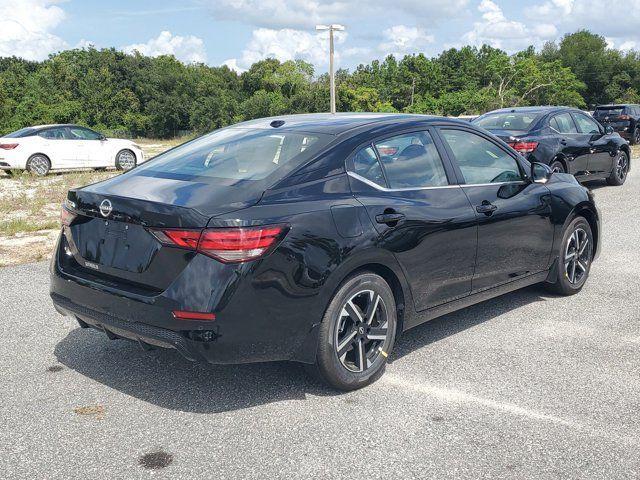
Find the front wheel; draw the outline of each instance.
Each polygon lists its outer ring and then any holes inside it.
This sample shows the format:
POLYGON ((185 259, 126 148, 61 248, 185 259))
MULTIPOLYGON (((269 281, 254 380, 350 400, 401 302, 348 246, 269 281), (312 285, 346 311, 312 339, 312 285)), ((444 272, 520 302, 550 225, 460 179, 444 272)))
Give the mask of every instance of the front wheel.
POLYGON ((629 158, 626 152, 620 151, 616 157, 614 167, 610 175, 606 180, 609 185, 614 186, 619 186, 623 185, 626 179, 629 169, 629 158))
POLYGON ((121 150, 116 156, 115 166, 119 170, 128 171, 135 167, 137 162, 135 154, 129 150, 121 150))
POLYGON ((312 367, 313 372, 327 384, 337 389, 347 391, 361 388, 375 381, 383 374, 388 356, 391 352, 395 341, 397 320, 396 306, 393 294, 387 282, 381 277, 372 273, 361 273, 345 281, 334 296, 323 318, 320 328, 318 349, 315 363, 312 367))
POLYGON ((630 140, 630 144, 632 145, 636 145, 640 144, 640 127, 637 127, 634 131, 634 132, 630 140))
POLYGON ((552 284, 548 284, 548 288, 554 292, 563 295, 572 295, 578 293, 583 287, 588 277, 593 257, 593 251, 594 244, 592 231, 590 225, 584 217, 576 217, 569 225, 565 231, 561 245, 561 250, 559 256, 556 281, 552 284))

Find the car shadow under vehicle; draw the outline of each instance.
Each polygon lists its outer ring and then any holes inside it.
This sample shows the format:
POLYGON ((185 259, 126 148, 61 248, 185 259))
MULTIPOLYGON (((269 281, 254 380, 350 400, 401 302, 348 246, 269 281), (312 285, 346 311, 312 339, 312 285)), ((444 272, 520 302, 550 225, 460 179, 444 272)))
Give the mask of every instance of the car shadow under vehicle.
MULTIPOLYGON (((307 394, 318 396, 339 395, 343 393, 326 387, 307 375, 302 365, 288 362, 279 362, 236 365, 210 365, 187 362, 174 350, 160 349, 145 353, 133 342, 122 340, 109 341, 103 333, 78 328, 73 330, 56 345, 54 353, 59 363, 89 378, 125 394, 164 408, 197 413, 212 413, 232 411, 285 400, 304 400, 307 394)), ((546 293, 538 286, 533 286, 444 316, 405 332, 399 339, 390 360, 395 363, 411 352, 533 302, 545 301, 546 293)))

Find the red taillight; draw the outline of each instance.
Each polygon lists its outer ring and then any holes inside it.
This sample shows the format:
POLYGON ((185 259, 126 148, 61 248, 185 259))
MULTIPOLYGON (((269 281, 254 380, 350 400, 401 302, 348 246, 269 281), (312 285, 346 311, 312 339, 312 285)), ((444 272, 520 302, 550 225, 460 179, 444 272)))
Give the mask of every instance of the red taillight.
POLYGON ((216 315, 214 313, 185 311, 176 310, 172 312, 174 318, 181 320, 196 320, 213 321, 216 319, 216 315))
POLYGON ((530 153, 534 151, 537 147, 538 146, 538 142, 525 142, 519 141, 514 143, 510 143, 509 145, 517 151, 521 153, 530 153))
POLYGON ((73 221, 77 216, 78 215, 74 213, 67 209, 66 207, 62 206, 61 211, 60 219, 62 226, 70 226, 73 221))
POLYGON ((619 120, 630 120, 632 116, 624 114, 618 117, 619 120))
POLYGON ((272 225, 259 227, 213 228, 202 230, 153 230, 152 232, 163 244, 190 249, 217 259, 226 263, 243 262, 256 259, 264 255, 274 247, 283 237, 289 227, 282 225, 272 225))
POLYGON ((383 155, 387 155, 391 156, 396 154, 397 153, 399 149, 397 147, 387 146, 377 146, 379 153, 383 155))
POLYGON ((0 148, 5 150, 9 150, 14 149, 20 145, 17 143, 12 143, 10 144, 0 144, 0 148))

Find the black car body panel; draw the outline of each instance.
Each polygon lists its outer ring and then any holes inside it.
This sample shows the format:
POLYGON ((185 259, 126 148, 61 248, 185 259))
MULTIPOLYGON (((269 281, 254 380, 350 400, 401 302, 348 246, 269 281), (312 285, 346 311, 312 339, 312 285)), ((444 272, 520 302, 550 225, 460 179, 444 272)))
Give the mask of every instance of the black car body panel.
POLYGON ((630 159, 630 151, 628 143, 616 133, 606 133, 605 128, 587 114, 578 109, 566 107, 519 107, 496 110, 485 114, 475 119, 472 123, 481 125, 493 116, 507 113, 520 114, 527 113, 535 118, 525 129, 515 130, 500 128, 488 128, 489 131, 511 146, 534 141, 537 145, 534 150, 523 153, 530 162, 537 162, 551 165, 555 162, 561 162, 564 171, 575 176, 581 181, 608 178, 615 167, 615 159, 620 150, 624 150, 630 159), (598 132, 581 133, 577 118, 585 118, 597 124, 598 132), (561 132, 551 125, 559 115, 568 120, 571 131, 561 132))
MULTIPOLYGON (((58 310, 79 319, 81 325, 102 329, 110 336, 137 340, 143 345, 175 348, 189 359, 222 364, 274 360, 314 362, 319 324, 335 291, 345 279, 362 269, 376 272, 387 280, 395 294, 401 331, 461 307, 546 279, 558 261, 556 252, 565 226, 578 213, 588 218, 599 247, 599 218, 591 193, 568 175, 553 175, 547 184, 533 183, 525 173, 522 181, 481 185, 467 184, 450 148, 446 146, 440 130, 473 132, 510 155, 524 173, 530 171, 529 163, 502 142, 467 122, 413 115, 279 116, 296 131, 320 132, 335 136, 320 153, 273 181, 240 195, 217 185, 208 189, 180 179, 148 178, 148 184, 135 175, 136 169, 113 179, 69 192, 68 207, 78 215, 70 226, 64 226, 51 265, 51 296, 58 310), (444 165, 448 185, 437 187, 395 189, 382 187, 354 173, 351 164, 354 152, 379 139, 412 131, 429 131, 444 165), (267 256, 243 263, 225 263, 198 252, 164 245, 151 233, 156 227, 220 228, 276 225, 287 225, 288 233, 267 256), (213 312, 216 321, 176 319, 174 311, 213 312), (110 199, 113 208, 106 219, 99 210, 103 199, 110 199), (395 223, 384 216, 391 210, 402 217, 395 223), (481 213, 486 201, 496 206, 495 212, 481 213)), ((273 128, 269 119, 256 121, 257 128, 273 128)))

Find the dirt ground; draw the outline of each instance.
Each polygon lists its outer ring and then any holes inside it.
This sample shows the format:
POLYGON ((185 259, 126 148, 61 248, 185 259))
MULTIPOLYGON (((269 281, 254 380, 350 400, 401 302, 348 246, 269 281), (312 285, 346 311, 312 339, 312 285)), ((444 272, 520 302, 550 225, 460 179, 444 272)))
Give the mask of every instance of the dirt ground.
MULTIPOLYGON (((51 174, 43 178, 34 177, 28 174, 10 177, 0 172, 0 267, 38 261, 49 258, 58 235, 60 207, 69 189, 99 181, 120 174, 115 169, 101 172, 89 171, 64 172, 51 174)), ((168 140, 138 139, 135 141, 143 148, 146 158, 152 157, 184 141, 183 139, 168 140)))

